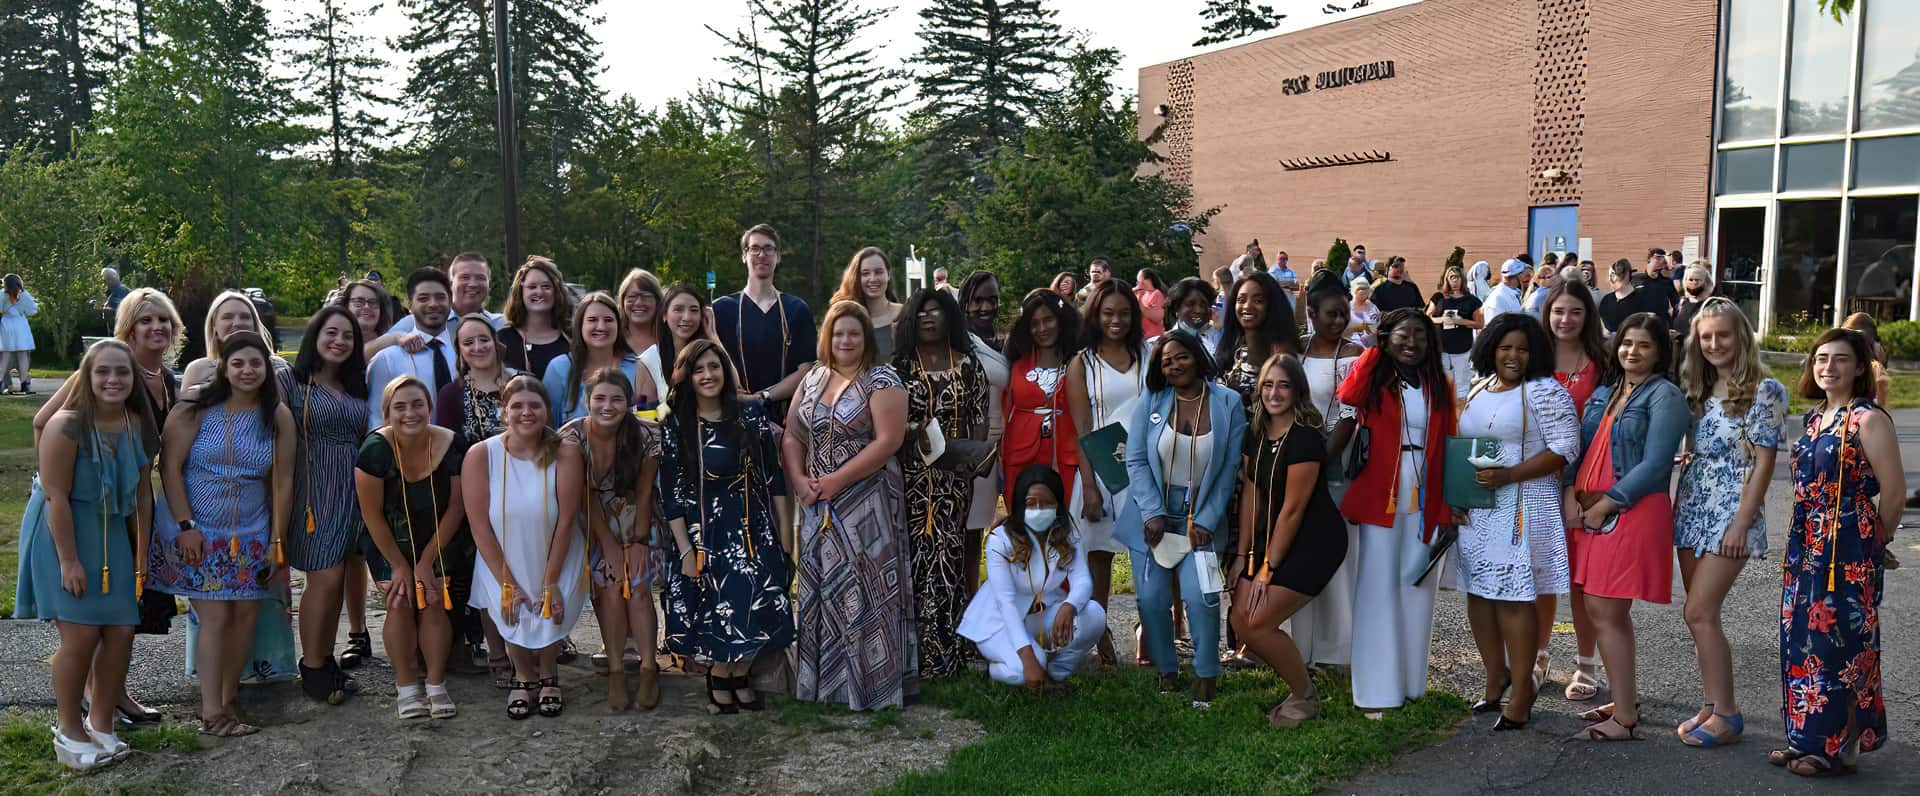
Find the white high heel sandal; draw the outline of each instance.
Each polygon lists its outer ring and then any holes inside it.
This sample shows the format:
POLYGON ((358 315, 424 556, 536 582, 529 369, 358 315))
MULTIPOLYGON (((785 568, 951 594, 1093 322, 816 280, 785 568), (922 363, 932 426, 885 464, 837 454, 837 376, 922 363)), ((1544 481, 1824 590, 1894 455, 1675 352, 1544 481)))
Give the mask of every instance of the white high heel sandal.
POLYGON ((108 754, 112 760, 122 759, 131 753, 130 746, 114 733, 102 733, 95 730, 89 724, 87 731, 93 743, 108 754))
POLYGON ((110 751, 102 748, 91 740, 83 741, 65 736, 57 726, 50 727, 57 758, 60 763, 72 770, 86 772, 111 762, 113 758, 110 751))

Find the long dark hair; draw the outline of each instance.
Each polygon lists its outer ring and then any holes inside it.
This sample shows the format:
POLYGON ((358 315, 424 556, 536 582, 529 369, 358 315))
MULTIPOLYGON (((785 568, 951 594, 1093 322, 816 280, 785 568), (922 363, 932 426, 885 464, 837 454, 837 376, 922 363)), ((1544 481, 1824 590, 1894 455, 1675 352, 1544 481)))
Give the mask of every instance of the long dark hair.
POLYGON ((1135 287, 1147 286, 1157 291, 1163 292, 1168 288, 1165 282, 1156 269, 1148 268, 1141 268, 1137 274, 1140 284, 1135 287))
POLYGON ((1563 280, 1549 291, 1541 309, 1540 324, 1551 345, 1557 340, 1551 328, 1551 312, 1554 305, 1561 297, 1570 296, 1579 302, 1584 309, 1585 319, 1579 341, 1590 362, 1605 363, 1610 359, 1602 318, 1592 292, 1585 284, 1572 280, 1563 280))
POLYGON ((1388 388, 1400 381, 1397 362, 1393 361, 1387 347, 1391 335, 1401 324, 1414 324, 1426 339, 1426 356, 1417 368, 1424 388, 1430 396, 1435 409, 1452 413, 1454 406, 1454 390, 1449 387, 1450 382, 1443 362, 1436 324, 1422 310, 1402 307, 1389 312, 1384 316, 1378 328, 1378 343, 1381 361, 1372 370, 1363 409, 1370 412, 1378 409, 1382 396, 1388 388))
POLYGON ((1177 343, 1186 348, 1194 358, 1199 380, 1204 383, 1212 380, 1215 374, 1213 361, 1207 357, 1204 346, 1196 336, 1184 330, 1176 329, 1160 336, 1152 350, 1145 378, 1145 385, 1150 391, 1157 392, 1168 389, 1169 385, 1162 370, 1165 350, 1169 343, 1177 343))
POLYGON ((10 273, 5 275, 3 280, 5 292, 10 299, 18 300, 20 294, 24 289, 23 279, 17 274, 10 273))
POLYGON ((366 364, 361 333, 357 319, 343 305, 323 305, 312 317, 303 334, 301 346, 291 369, 297 383, 310 385, 313 375, 324 369, 324 362, 317 351, 319 332, 330 319, 338 317, 346 321, 352 333, 352 347, 346 360, 339 365, 337 375, 345 392, 352 397, 365 400, 369 394, 366 378, 366 364))
POLYGON ((275 416, 280 400, 276 381, 272 373, 273 352, 260 335, 249 330, 229 334, 220 344, 220 354, 213 381, 201 394, 197 402, 203 411, 228 400, 233 395, 233 388, 227 374, 226 360, 243 349, 252 348, 260 352, 269 371, 257 391, 258 410, 269 440, 275 433, 275 416))
POLYGON ((1624 369, 1618 361, 1618 351, 1626 333, 1635 330, 1642 330, 1652 338, 1657 355, 1656 364, 1651 373, 1652 377, 1671 378, 1674 367, 1674 355, 1670 334, 1670 327, 1665 317, 1649 312, 1638 312, 1627 317, 1613 335, 1610 341, 1605 375, 1603 383, 1616 386, 1623 382, 1625 376, 1624 369))
POLYGON ((899 321, 894 326, 893 358, 896 368, 903 373, 908 373, 909 363, 915 359, 918 329, 918 313, 930 302, 934 303, 941 314, 945 316, 949 347, 964 354, 972 353, 972 345, 968 325, 958 303, 947 290, 934 287, 925 287, 916 291, 903 306, 899 321))
POLYGON ((1131 315, 1130 325, 1123 343, 1127 350, 1130 362, 1136 363, 1144 346, 1143 315, 1138 299, 1132 292, 1119 284, 1117 280, 1110 278, 1092 288, 1085 305, 1080 334, 1080 341, 1091 356, 1097 356, 1098 347, 1105 339, 1105 331, 1099 317, 1101 307, 1108 297, 1118 297, 1123 300, 1131 315))
MULTIPOLYGON (((614 431, 614 457, 610 474, 614 483, 612 492, 615 496, 629 498, 634 497, 642 463, 646 460, 645 443, 640 422, 631 411, 623 411, 618 425, 614 431)), ((589 394, 598 386, 605 384, 615 385, 623 394, 623 406, 632 406, 635 392, 631 381, 616 367, 604 367, 594 372, 586 381, 584 387, 589 394)), ((580 422, 590 423, 595 422, 590 416, 581 418, 580 422)))
POLYGON ((1032 548, 1025 522, 1024 505, 1027 493, 1037 484, 1052 493, 1058 505, 1055 522, 1051 527, 1037 531, 1062 566, 1069 565, 1073 558, 1071 523, 1067 511, 1068 504, 1062 479, 1049 465, 1033 464, 1023 468, 1017 476, 1003 527, 1009 543, 1009 562, 1025 564, 1030 561, 1032 548))
POLYGON ((682 282, 674 284, 666 289, 660 303, 659 311, 662 330, 657 343, 663 368, 669 374, 673 373, 677 359, 677 353, 672 331, 665 323, 668 307, 674 299, 681 295, 687 295, 694 298, 704 313, 712 304, 704 292, 693 286, 682 282))
POLYGON ((1021 302, 1022 311, 1009 333, 1005 348, 1006 357, 1010 363, 1017 362, 1034 352, 1035 346, 1031 330, 1031 322, 1034 312, 1051 311, 1057 320, 1058 336, 1054 347, 1063 365, 1079 350, 1078 333, 1080 322, 1079 314, 1069 301, 1048 289, 1035 289, 1027 294, 1021 302))
POLYGON ((1222 309, 1222 333, 1215 355, 1216 372, 1225 372, 1234 365, 1237 347, 1243 343, 1248 343, 1250 353, 1257 354, 1262 361, 1275 352, 1299 353, 1298 336, 1291 305, 1275 279, 1263 272, 1254 272, 1235 282, 1222 309), (1244 331, 1237 318, 1236 303, 1242 292, 1251 289, 1259 289, 1265 292, 1266 306, 1264 317, 1258 331, 1268 350, 1261 352, 1254 351, 1249 340, 1243 340, 1244 331))
POLYGON ((687 473, 697 473, 699 466, 699 448, 703 443, 699 436, 698 394, 692 382, 694 365, 710 350, 720 361, 723 378, 720 397, 722 415, 717 433, 721 439, 732 441, 744 438, 744 427, 740 419, 742 405, 738 397, 738 387, 725 350, 718 344, 706 339, 696 339, 682 352, 674 368, 668 398, 671 420, 677 427, 681 442, 681 458, 687 473))
POLYGON ((1529 350, 1527 363, 1522 376, 1522 382, 1552 377, 1556 368, 1551 338, 1541 324, 1525 313, 1510 313, 1500 314, 1478 334, 1470 352, 1470 360, 1474 371, 1482 378, 1493 375, 1495 368, 1494 359, 1505 335, 1516 331, 1524 334, 1529 350))

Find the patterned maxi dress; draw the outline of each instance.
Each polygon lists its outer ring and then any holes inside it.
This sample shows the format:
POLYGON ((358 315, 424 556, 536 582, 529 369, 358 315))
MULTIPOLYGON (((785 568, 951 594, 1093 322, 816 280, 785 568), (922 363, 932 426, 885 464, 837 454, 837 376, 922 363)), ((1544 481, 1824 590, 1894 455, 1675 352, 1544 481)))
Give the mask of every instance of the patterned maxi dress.
POLYGON ((785 492, 771 426, 761 406, 752 404, 741 407, 740 428, 728 429, 722 424, 699 419, 700 450, 694 457, 699 477, 686 464, 688 442, 676 418, 661 425, 659 482, 664 492, 659 502, 664 520, 684 519, 690 540, 704 553, 704 569, 693 579, 682 575, 678 549, 669 558, 673 565, 663 566, 666 645, 675 654, 718 662, 750 661, 759 656, 780 651, 793 642, 795 632, 788 590, 791 567, 776 535, 772 498, 785 492))
POLYGON ((1857 438, 1858 426, 1868 413, 1879 411, 1868 399, 1856 399, 1841 422, 1823 425, 1819 407, 1806 414, 1804 435, 1795 442, 1791 453, 1796 507, 1785 541, 1781 622, 1781 656, 1784 718, 1789 747, 1800 753, 1822 756, 1834 763, 1851 763, 1856 739, 1859 752, 1872 751, 1886 743, 1887 725, 1879 659, 1881 647, 1879 615, 1887 547, 1877 542, 1879 482, 1857 438))
MULTIPOLYGON (((796 699, 815 702, 843 702, 856 711, 903 705, 918 689, 912 586, 901 473, 891 459, 885 467, 845 489, 834 499, 803 508, 799 539, 799 633, 796 646, 796 699)), ((863 372, 832 401, 825 393, 831 369, 818 367, 805 377, 797 394, 795 434, 807 435, 809 475, 826 475, 843 467, 876 438, 869 397, 878 390, 903 388, 895 371, 880 365, 863 372)))
MULTIPOLYGON (((958 627, 967 604, 964 566, 967 535, 966 521, 974 484, 971 473, 928 466, 909 443, 901 458, 907 495, 907 527, 910 539, 921 676, 928 678, 949 676, 963 669, 972 646, 959 636, 958 627)), ((964 437, 973 427, 985 428, 989 386, 984 372, 976 358, 956 356, 956 365, 938 373, 923 370, 917 357, 907 356, 896 365, 907 389, 909 422, 923 422, 930 416, 938 419, 943 433, 950 439, 964 437)))
POLYGON ((294 496, 285 547, 289 565, 306 573, 340 566, 349 552, 359 550, 364 528, 359 512, 353 472, 359 445, 364 435, 368 411, 366 399, 356 398, 316 383, 299 384, 291 368, 274 374, 294 420, 300 447, 295 459, 294 496))

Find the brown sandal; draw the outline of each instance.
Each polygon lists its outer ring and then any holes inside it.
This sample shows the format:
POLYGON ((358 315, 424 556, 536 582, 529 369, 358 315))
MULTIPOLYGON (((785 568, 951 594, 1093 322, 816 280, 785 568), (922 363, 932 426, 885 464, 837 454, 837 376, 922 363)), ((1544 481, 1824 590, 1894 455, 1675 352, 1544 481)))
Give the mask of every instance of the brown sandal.
POLYGON ((1294 727, 1316 718, 1320 713, 1319 695, 1316 688, 1313 692, 1297 699, 1295 695, 1291 695, 1269 712, 1267 717, 1270 724, 1277 727, 1294 727))
POLYGON ((1854 774, 1858 771, 1854 765, 1833 762, 1823 756, 1815 755, 1803 755, 1789 761, 1785 766, 1788 771, 1802 777, 1813 778, 1822 778, 1846 776, 1854 774))
POLYGON ((1621 723, 1615 718, 1610 716, 1603 720, 1589 725, 1571 739, 1582 740, 1598 742, 1637 741, 1642 739, 1637 732, 1637 724, 1629 725, 1621 723), (1616 734, 1606 728, 1610 727, 1617 728, 1621 734, 1616 734))

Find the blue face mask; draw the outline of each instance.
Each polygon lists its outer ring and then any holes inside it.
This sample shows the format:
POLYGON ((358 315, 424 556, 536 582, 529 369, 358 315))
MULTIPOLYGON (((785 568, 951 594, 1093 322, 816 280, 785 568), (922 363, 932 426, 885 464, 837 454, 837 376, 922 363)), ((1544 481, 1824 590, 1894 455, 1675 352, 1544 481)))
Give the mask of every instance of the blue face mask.
POLYGON ((1057 519, 1057 508, 1026 508, 1024 514, 1025 526, 1028 531, 1041 534, 1051 528, 1057 519))
POLYGON ((1206 324, 1196 326, 1183 319, 1177 324, 1176 328, 1187 332, 1197 337, 1202 335, 1206 327, 1206 324))

